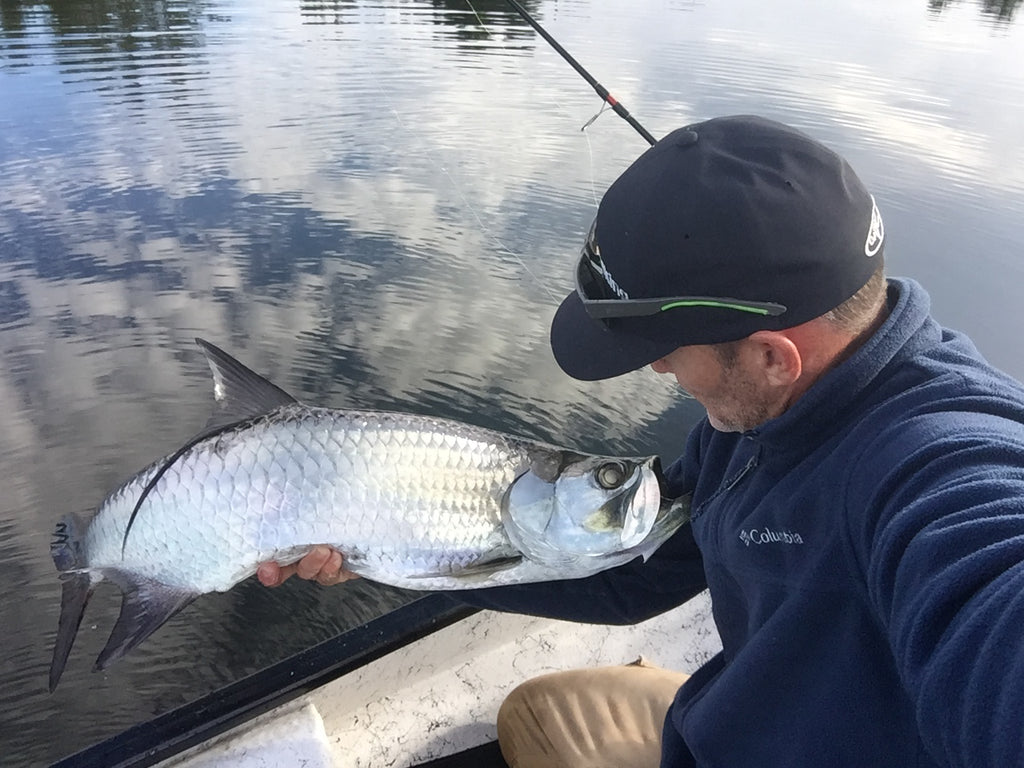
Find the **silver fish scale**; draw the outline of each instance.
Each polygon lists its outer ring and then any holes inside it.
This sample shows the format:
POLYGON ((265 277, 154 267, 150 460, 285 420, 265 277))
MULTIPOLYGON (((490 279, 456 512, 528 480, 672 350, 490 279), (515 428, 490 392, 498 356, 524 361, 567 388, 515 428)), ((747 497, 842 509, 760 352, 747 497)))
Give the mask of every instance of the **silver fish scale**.
POLYGON ((445 574, 470 564, 485 554, 515 554, 500 525, 500 497, 527 460, 524 446, 501 434, 436 419, 403 414, 335 411, 290 405, 252 423, 200 442, 178 459, 147 495, 130 530, 122 560, 121 543, 129 514, 157 466, 150 468, 108 498, 89 527, 84 546, 90 568, 128 569, 163 583, 207 591, 225 591, 265 560, 292 561, 314 543, 330 543, 347 554, 349 567, 367 576, 434 573, 445 574))

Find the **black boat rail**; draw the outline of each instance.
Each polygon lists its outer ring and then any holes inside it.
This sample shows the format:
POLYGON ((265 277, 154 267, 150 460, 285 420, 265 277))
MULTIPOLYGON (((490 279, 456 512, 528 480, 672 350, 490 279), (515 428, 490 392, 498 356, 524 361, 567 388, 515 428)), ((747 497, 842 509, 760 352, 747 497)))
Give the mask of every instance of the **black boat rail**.
POLYGON ((129 728, 123 732, 54 763, 52 768, 146 768, 202 743, 411 643, 477 613, 480 609, 464 605, 441 593, 425 596, 369 622, 316 645, 180 707, 129 728))

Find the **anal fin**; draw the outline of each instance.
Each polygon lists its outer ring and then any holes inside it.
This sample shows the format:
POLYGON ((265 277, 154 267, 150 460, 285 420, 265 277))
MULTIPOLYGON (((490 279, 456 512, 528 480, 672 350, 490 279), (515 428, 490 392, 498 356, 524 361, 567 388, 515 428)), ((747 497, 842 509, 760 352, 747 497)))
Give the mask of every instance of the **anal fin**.
POLYGON ((135 648, 168 620, 199 596, 197 593, 168 586, 159 582, 146 580, 135 581, 121 572, 109 570, 104 572, 105 576, 119 585, 124 593, 120 614, 105 647, 97 659, 94 670, 102 670, 135 648))

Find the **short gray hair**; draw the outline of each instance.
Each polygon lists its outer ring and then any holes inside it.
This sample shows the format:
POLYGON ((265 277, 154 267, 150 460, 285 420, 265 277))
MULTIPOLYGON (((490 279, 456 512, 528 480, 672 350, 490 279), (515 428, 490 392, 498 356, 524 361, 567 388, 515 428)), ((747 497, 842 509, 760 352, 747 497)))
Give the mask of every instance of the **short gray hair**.
MULTIPOLYGON (((855 337, 860 335, 875 321, 885 302, 887 293, 887 286, 884 270, 884 263, 879 256, 879 263, 867 282, 852 296, 841 304, 819 317, 835 329, 855 337)), ((740 346, 744 339, 711 345, 720 362, 728 369, 736 363, 740 346)))
POLYGON ((821 316, 827 322, 836 329, 857 337, 874 322, 886 300, 887 286, 884 271, 884 263, 879 257, 879 263, 868 281, 852 296, 840 305, 821 316))

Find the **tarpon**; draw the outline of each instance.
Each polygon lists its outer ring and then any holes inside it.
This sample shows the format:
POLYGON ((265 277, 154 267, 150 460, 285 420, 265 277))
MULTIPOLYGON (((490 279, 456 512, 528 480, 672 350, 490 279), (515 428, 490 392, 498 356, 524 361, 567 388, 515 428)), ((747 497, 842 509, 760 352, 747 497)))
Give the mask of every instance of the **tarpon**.
POLYGON ((292 563, 323 542, 341 551, 347 569, 377 582, 419 590, 462 589, 587 576, 652 552, 688 519, 688 498, 663 499, 657 457, 610 457, 585 454, 445 419, 411 414, 307 407, 212 344, 196 338, 212 369, 218 410, 206 429, 178 450, 135 475, 105 498, 88 525, 69 515, 58 525, 51 553, 62 578, 61 611, 49 680, 51 692, 60 679, 90 596, 101 581, 110 579, 124 592, 120 615, 95 667, 101 670, 134 648, 200 594, 227 590, 253 574, 261 562, 292 563))

